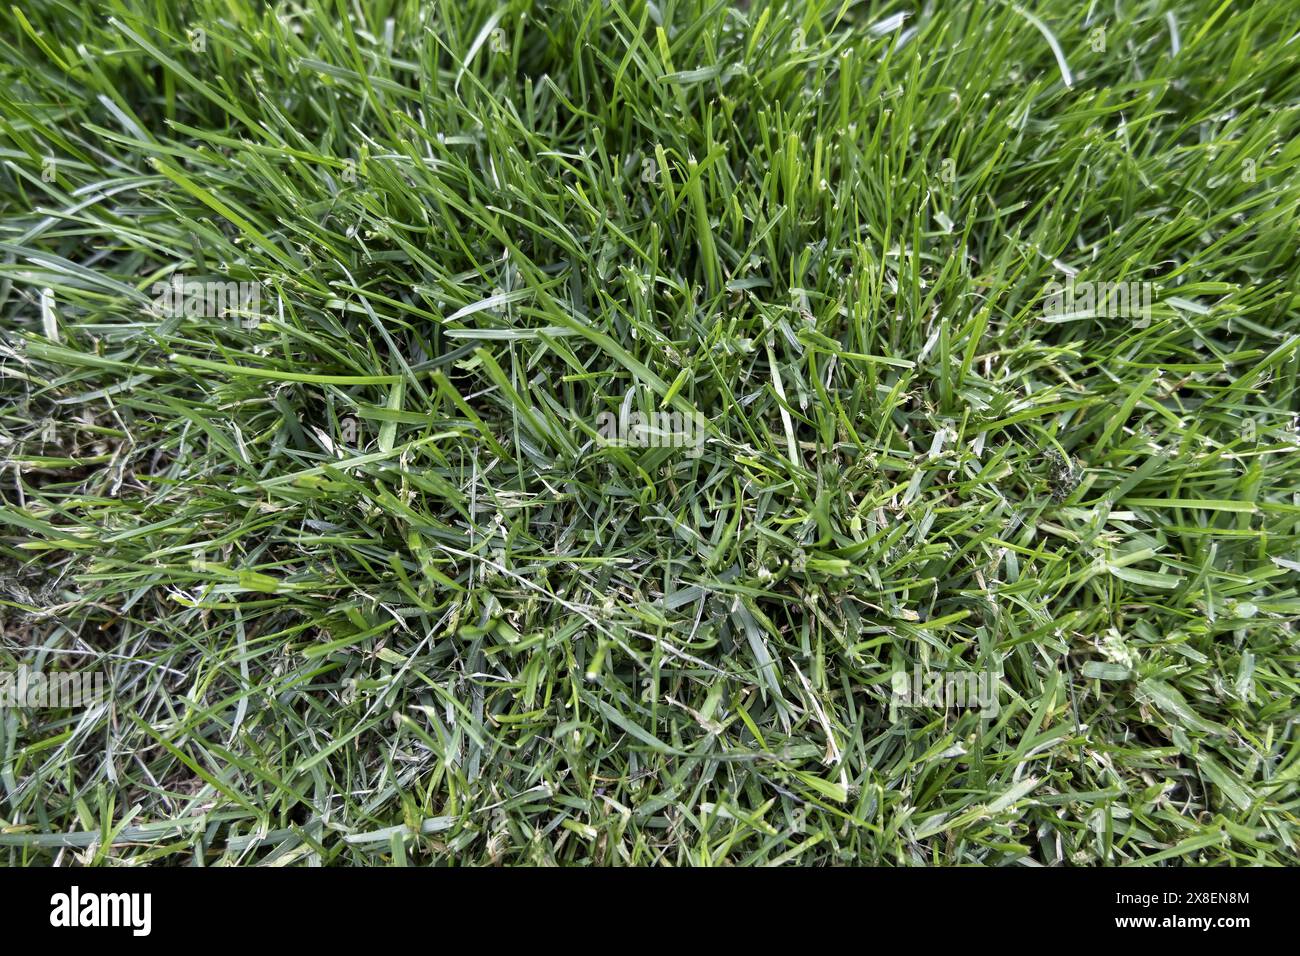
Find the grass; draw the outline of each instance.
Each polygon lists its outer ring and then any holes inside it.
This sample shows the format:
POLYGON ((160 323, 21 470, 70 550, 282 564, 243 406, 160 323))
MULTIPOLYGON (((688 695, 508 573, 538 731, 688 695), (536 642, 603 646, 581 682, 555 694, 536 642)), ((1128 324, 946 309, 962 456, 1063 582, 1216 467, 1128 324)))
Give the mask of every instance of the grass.
POLYGON ((112 694, 86 709, 11 707, 0 713, 0 862, 12 864, 987 864, 1296 864, 1299 835, 1300 250, 1300 22, 1293 0, 1078 3, 599 2, 293 3, 35 0, 0 14, 0 666, 104 673, 112 694), (1073 282, 1152 284, 1147 316, 1045 310, 1045 288, 1073 282), (995 711, 898 699, 896 674, 994 676, 995 711), (257 282, 257 310, 159 309, 155 282, 257 282), (692 448, 610 442, 600 422, 639 414, 704 422, 692 448))

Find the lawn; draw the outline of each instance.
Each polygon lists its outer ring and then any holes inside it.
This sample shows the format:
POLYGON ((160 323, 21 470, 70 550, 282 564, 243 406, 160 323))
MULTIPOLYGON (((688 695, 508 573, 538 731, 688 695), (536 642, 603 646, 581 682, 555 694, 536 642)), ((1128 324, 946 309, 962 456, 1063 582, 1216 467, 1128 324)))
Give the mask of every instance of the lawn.
POLYGON ((84 865, 1148 865, 1297 864, 1300 838, 1300 16, 1294 1, 957 2, 442 1, 35 0, 0 12, 0 673, 98 676, 105 690, 75 704, 0 706, 0 863, 84 865))

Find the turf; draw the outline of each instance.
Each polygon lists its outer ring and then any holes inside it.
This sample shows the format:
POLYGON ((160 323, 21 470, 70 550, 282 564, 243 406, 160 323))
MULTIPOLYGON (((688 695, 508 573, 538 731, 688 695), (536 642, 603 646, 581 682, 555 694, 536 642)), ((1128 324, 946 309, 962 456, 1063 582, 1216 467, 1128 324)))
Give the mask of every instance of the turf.
POLYGON ((103 673, 112 692, 88 708, 7 707, 0 715, 0 862, 14 864, 987 864, 1293 864, 1298 861, 1300 538, 1300 246, 1300 16, 1294 2, 963 3, 424 2, 33 0, 0 15, 0 667, 103 673), (1045 291, 1063 283, 1150 283, 1146 315, 1045 308, 1045 291), (258 309, 160 308, 156 282, 257 282, 258 309), (994 709, 899 696, 899 686, 940 674, 995 680, 994 709), (606 425, 662 420, 701 422, 691 445, 610 440, 606 425))

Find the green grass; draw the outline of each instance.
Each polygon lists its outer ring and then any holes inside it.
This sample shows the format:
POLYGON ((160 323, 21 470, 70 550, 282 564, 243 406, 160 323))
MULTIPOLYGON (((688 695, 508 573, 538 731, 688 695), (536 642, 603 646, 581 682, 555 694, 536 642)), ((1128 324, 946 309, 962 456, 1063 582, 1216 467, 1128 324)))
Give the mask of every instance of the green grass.
POLYGON ((103 672, 112 696, 89 709, 10 708, 0 713, 0 862, 14 864, 1296 864, 1300 803, 1300 465, 1300 16, 1294 2, 967 3, 435 2, 288 3, 36 0, 0 13, 0 666, 103 672), (177 278, 261 283, 259 315, 159 314, 153 284, 177 278), (1045 311, 1044 288, 1074 281, 1154 283, 1148 319, 1045 311), (896 673, 999 674, 997 713, 893 700, 896 673), (704 416, 699 448, 627 446, 603 440, 602 414, 704 416))

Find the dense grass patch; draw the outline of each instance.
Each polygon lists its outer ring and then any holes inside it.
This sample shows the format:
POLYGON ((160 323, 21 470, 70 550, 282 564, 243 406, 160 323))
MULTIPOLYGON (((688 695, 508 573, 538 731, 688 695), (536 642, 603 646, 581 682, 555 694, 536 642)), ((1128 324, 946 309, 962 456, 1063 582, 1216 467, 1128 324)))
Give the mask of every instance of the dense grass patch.
POLYGON ((1290 863, 1297 862, 1300 369, 1300 22, 1294 2, 969 3, 431 2, 289 3, 38 0, 0 13, 0 667, 103 673, 111 694, 93 706, 0 711, 0 862, 236 863, 913 864, 1290 863))

